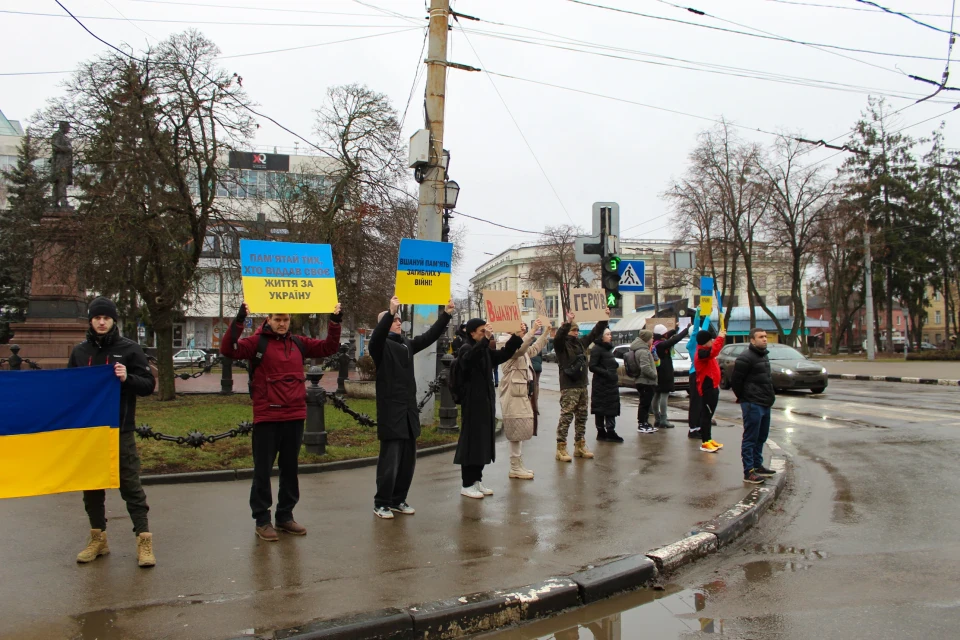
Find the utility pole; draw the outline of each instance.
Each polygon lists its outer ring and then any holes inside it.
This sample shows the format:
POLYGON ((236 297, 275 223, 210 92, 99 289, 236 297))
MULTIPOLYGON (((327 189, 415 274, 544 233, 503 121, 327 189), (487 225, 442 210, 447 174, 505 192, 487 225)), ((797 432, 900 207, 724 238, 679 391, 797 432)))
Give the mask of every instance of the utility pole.
MULTIPOLYGON (((872 268, 871 245, 871 236, 867 228, 864 235, 865 251, 865 288, 867 337, 866 339, 867 357, 869 361, 875 360, 874 310, 874 304, 872 288, 872 268)), ((888 327, 888 332, 892 329, 888 327)))
MULTIPOLYGON (((425 128, 430 131, 430 160, 428 166, 422 167, 423 178, 419 186, 418 239, 434 241, 441 241, 444 194, 445 169, 442 165, 445 99, 445 85, 447 66, 447 51, 450 9, 448 0, 430 0, 426 87, 425 96, 425 128)), ((422 395, 437 375, 436 343, 416 355, 414 361, 418 393, 422 395)), ((412 334, 417 335, 427 330, 438 319, 438 307, 434 305, 413 305, 412 334)), ((422 410, 420 418, 422 422, 433 422, 434 400, 432 396, 422 410)))

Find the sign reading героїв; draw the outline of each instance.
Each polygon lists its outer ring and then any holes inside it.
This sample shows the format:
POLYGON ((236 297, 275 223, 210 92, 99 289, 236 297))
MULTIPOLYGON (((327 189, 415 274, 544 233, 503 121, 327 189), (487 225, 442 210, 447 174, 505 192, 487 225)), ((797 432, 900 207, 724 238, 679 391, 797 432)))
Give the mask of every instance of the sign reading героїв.
POLYGON ((571 310, 576 316, 576 321, 596 321, 608 319, 606 297, 604 290, 600 289, 586 288, 579 288, 575 289, 571 289, 569 295, 571 310))
POLYGON ((453 245, 449 243, 411 239, 402 239, 399 250, 395 294, 402 304, 446 304, 450 300, 452 255, 453 245))
POLYGON ((308 244, 250 240, 240 239, 242 285, 245 301, 252 313, 331 313, 338 302, 331 246, 324 244, 308 244))

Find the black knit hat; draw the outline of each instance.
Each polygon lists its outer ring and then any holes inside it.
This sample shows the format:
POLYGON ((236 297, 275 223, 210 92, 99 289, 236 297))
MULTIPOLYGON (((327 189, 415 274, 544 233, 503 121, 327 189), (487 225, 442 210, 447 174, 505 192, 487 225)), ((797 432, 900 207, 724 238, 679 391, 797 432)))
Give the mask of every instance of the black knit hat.
POLYGON ((98 297, 91 302, 88 307, 88 320, 91 320, 97 316, 106 316, 112 318, 116 323, 118 320, 118 312, 115 303, 110 299, 103 297, 98 297))
POLYGON ((480 318, 473 318, 468 321, 465 326, 465 330, 467 335, 472 335, 475 331, 481 327, 485 326, 487 323, 486 321, 480 318))
POLYGON ((697 333, 696 339, 699 346, 703 346, 710 341, 713 337, 711 333, 705 330, 702 330, 697 333))

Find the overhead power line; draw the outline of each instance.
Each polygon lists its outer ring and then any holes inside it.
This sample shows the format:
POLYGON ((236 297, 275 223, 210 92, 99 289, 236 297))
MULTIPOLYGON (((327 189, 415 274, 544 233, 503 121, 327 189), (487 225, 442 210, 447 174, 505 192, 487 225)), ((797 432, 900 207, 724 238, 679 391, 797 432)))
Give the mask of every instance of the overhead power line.
MULTIPOLYGON (((209 8, 236 10, 258 11, 265 12, 278 12, 310 14, 335 15, 357 17, 371 17, 373 14, 365 13, 342 12, 310 9, 304 9, 282 8, 274 6, 261 6, 257 7, 251 6, 217 4, 197 2, 192 2, 168 0, 127 0, 130 2, 135 2, 147 4, 156 4, 180 6, 187 6, 209 8)), ((415 19, 411 15, 410 19, 415 19)))
POLYGON ((475 217, 458 210, 455 210, 453 213, 460 216, 509 230, 517 232, 537 235, 541 235, 541 232, 522 229, 512 227, 491 221, 483 218, 475 217))
MULTIPOLYGON (((152 18, 128 18, 112 16, 94 16, 78 15, 75 19, 110 21, 116 21, 153 23, 190 24, 201 24, 235 26, 266 27, 297 27, 320 28, 396 28, 397 24, 348 24, 296 23, 233 22, 220 20, 211 20, 152 18)), ((10 10, 0 10, 0 13, 6 14, 58 18, 62 19, 69 17, 60 14, 10 10)))
MULTIPOLYGON (((583 0, 566 0, 569 2, 599 9, 632 15, 645 18, 688 25, 705 29, 729 33, 760 39, 778 41, 807 46, 889 57, 926 60, 939 60, 938 57, 880 51, 800 40, 792 38, 762 33, 753 33, 741 31, 694 22, 639 12, 587 2, 583 0)), ((881 67, 886 70, 900 73, 895 70, 881 67)), ((868 64, 864 61, 856 60, 868 64)))
POLYGON ((938 32, 956 35, 952 30, 952 23, 950 30, 945 30, 916 19, 909 14, 893 10, 878 4, 869 0, 856 0, 857 2, 874 7, 879 10, 886 13, 902 17, 918 25, 938 32))
MULTIPOLYGON (((864 7, 853 7, 814 3, 795 0, 766 0, 779 4, 801 6, 828 9, 873 13, 881 13, 881 10, 864 7)), ((912 11, 907 14, 912 16, 933 17, 939 17, 948 18, 950 14, 914 12, 912 11)))

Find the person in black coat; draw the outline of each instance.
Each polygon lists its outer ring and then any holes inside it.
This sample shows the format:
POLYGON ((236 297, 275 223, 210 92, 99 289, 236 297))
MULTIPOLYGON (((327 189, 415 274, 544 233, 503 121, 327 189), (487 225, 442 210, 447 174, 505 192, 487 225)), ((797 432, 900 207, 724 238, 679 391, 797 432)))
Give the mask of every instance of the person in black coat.
POLYGON ((602 335, 591 348, 589 370, 593 373, 592 381, 591 412, 595 417, 598 434, 596 440, 622 443, 623 439, 615 431, 616 417, 620 415, 620 403, 618 365, 613 354, 612 334, 610 329, 605 329, 602 335))
POLYGON ((467 321, 465 343, 457 354, 457 366, 462 379, 463 392, 461 396, 462 422, 454 463, 461 465, 462 483, 461 495, 472 498, 482 498, 494 492, 481 484, 484 465, 495 461, 495 441, 496 397, 492 376, 493 368, 510 359, 522 344, 522 339, 514 334, 501 349, 490 349, 490 343, 493 338, 492 327, 481 319, 475 318, 467 321))
POLYGON ((658 377, 657 388, 653 403, 653 410, 655 421, 654 426, 658 428, 674 428, 674 424, 670 423, 668 417, 668 395, 675 390, 675 378, 672 354, 673 347, 688 335, 689 325, 680 332, 668 331, 664 325, 658 323, 654 329, 654 342, 656 354, 659 359, 657 370, 658 377))
POLYGON ((392 519, 395 512, 412 516, 416 512, 406 501, 416 465, 416 440, 421 433, 413 356, 436 342, 446 329, 455 308, 451 300, 437 320, 426 332, 412 339, 404 337, 401 332, 402 323, 398 312, 401 303, 395 295, 390 301, 389 311, 380 312, 378 323, 371 336, 368 349, 376 367, 377 428, 380 445, 377 469, 377 490, 374 501, 374 514, 381 518, 392 519))
MULTIPOLYGON (((100 296, 88 305, 89 324, 84 342, 73 348, 67 364, 68 368, 104 365, 111 365, 120 382, 119 427, 119 491, 126 505, 137 541, 137 557, 139 567, 153 567, 156 563, 148 521, 149 506, 140 479, 141 464, 136 443, 136 397, 151 395, 155 386, 155 380, 147 359, 139 344, 120 335, 118 327, 118 309, 112 301, 100 296)), ((106 536, 105 490, 83 490, 83 500, 91 528, 88 544, 77 556, 78 563, 88 563, 109 552, 106 536)))

